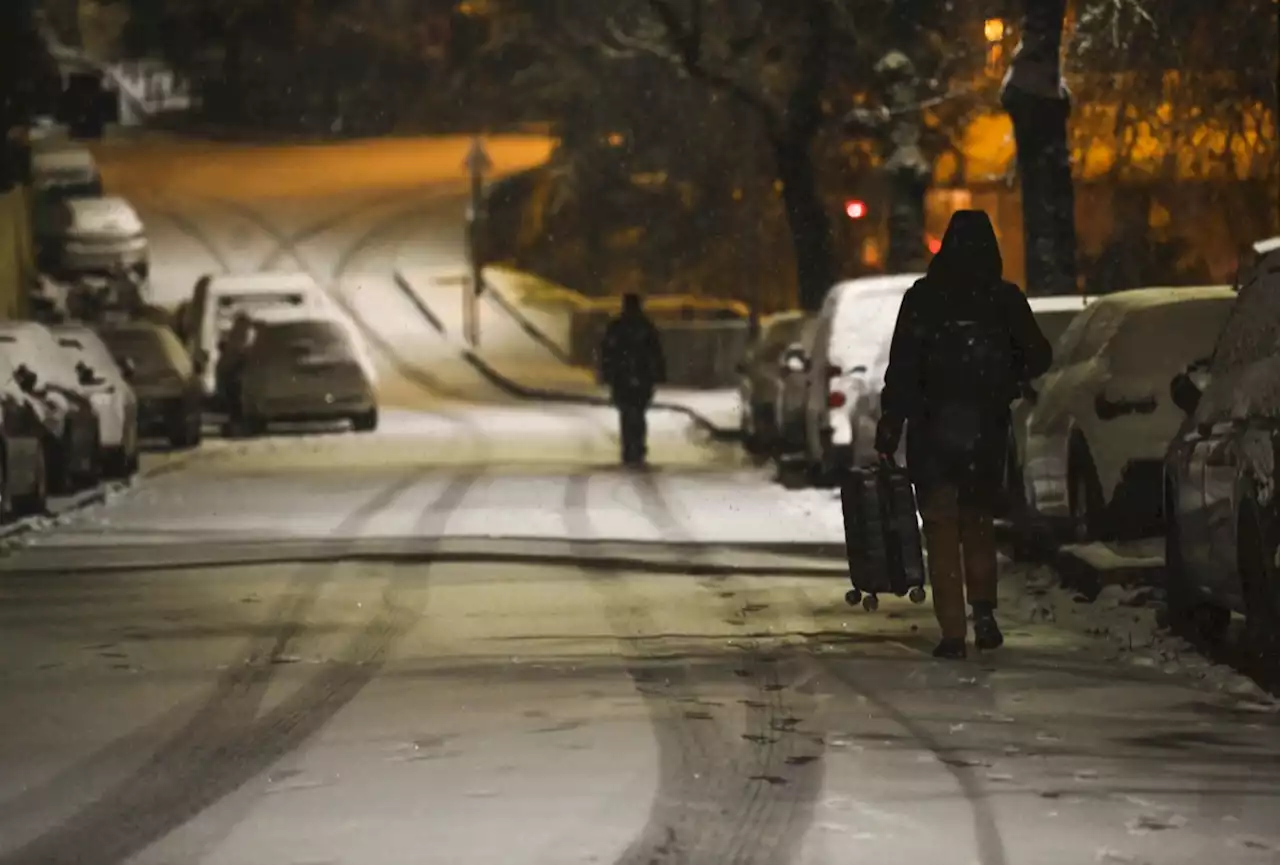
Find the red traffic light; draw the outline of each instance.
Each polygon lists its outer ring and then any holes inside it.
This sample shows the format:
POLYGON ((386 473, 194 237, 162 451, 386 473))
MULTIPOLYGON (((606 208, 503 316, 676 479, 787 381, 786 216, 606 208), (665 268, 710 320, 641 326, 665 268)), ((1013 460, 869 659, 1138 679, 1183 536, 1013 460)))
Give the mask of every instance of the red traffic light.
POLYGON ((854 199, 846 202, 845 209, 846 215, 851 219, 856 220, 865 217, 867 213, 867 204, 863 201, 854 199))

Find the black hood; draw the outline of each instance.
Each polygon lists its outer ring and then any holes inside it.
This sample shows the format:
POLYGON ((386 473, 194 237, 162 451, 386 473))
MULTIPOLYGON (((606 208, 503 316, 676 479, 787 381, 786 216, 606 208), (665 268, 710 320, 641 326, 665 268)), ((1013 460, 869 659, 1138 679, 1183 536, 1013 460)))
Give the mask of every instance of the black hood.
POLYGON ((930 263, 928 270, 929 281, 940 286, 969 285, 974 287, 991 285, 1001 280, 1003 272, 1003 263, 994 229, 987 214, 980 210, 963 210, 953 213, 939 251, 930 263))

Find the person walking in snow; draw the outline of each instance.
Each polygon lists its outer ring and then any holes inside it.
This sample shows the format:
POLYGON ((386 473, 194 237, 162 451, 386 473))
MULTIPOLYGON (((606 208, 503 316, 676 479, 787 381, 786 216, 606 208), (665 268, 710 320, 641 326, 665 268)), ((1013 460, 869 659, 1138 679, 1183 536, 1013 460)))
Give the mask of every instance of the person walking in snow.
POLYGON ((647 456, 647 431, 646 412, 653 398, 655 387, 666 380, 665 360, 657 328, 644 312, 640 295, 633 293, 624 294, 621 315, 608 323, 600 347, 600 378, 610 389, 612 401, 619 413, 623 465, 642 466, 647 456))
POLYGON ((957 659, 967 656, 966 596, 973 613, 975 645, 980 651, 998 648, 1004 641, 995 617, 997 602, 997 568, 993 516, 1002 487, 1010 426, 1010 404, 1051 365, 1052 348, 1039 329, 1022 290, 1002 278, 1003 263, 991 223, 984 211, 955 212, 926 275, 904 295, 895 329, 881 398, 882 416, 876 432, 876 451, 888 461, 897 451, 905 422, 907 469, 920 504, 935 612, 943 635, 934 657, 957 659))

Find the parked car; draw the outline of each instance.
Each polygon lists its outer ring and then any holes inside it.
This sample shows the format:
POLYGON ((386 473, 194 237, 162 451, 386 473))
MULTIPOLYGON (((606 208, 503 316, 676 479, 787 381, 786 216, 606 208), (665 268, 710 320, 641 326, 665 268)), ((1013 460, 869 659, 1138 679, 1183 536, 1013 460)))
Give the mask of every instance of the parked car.
POLYGON ((202 436, 204 392, 190 357, 175 334, 167 326, 149 322, 122 322, 99 325, 98 334, 129 380, 136 397, 139 432, 140 437, 162 437, 176 448, 189 448, 199 444, 202 436))
POLYGON ((136 473, 139 463, 139 441, 137 400, 124 372, 118 365, 107 347, 92 329, 82 324, 64 324, 51 328, 61 346, 75 365, 79 380, 93 405, 99 424, 100 464, 106 477, 127 478, 136 473))
POLYGON ((773 453, 779 441, 778 406, 786 380, 793 374, 782 362, 782 353, 797 341, 807 319, 803 312, 785 312, 762 321, 757 339, 749 346, 737 368, 739 376, 738 392, 741 415, 740 427, 745 447, 751 452, 759 454, 773 453))
POLYGON ((343 322, 323 315, 301 320, 287 314, 282 316, 260 313, 255 316, 253 334, 244 351, 244 361, 237 366, 229 393, 232 431, 250 435, 262 433, 272 422, 289 422, 349 420, 356 431, 372 431, 378 425, 378 408, 373 384, 361 362, 359 349, 343 322))
POLYGON ((47 471, 49 492, 56 495, 69 493, 93 485, 99 479, 99 423, 89 398, 83 394, 77 372, 47 328, 37 322, 0 322, 0 354, 15 374, 15 381, 25 393, 33 397, 31 404, 42 424, 44 455, 47 471))
POLYGON ((104 194, 103 184, 96 161, 89 150, 79 144, 54 134, 32 141, 31 170, 31 181, 38 203, 52 201, 70 197, 98 197, 104 194))
POLYGON ((1108 534, 1155 530, 1159 523, 1162 462, 1167 445, 1183 417, 1168 396, 1168 380, 1191 361, 1209 354, 1236 299, 1229 286, 1210 287, 1134 289, 1100 297, 1074 320, 1057 343, 1053 365, 1046 374, 1027 420, 1023 467, 1025 500, 1032 515, 1052 524, 1066 522, 1077 541, 1093 540, 1108 534))
MULTIPOLYGON (((1033 407, 1032 400, 1023 398, 1015 401, 1011 406, 1010 441, 1006 465, 1006 475, 1008 498, 1007 504, 1016 520, 1025 519, 1026 504, 1023 488, 1024 481, 1022 467, 1025 458, 1026 424, 1033 407)), ((1055 358, 1058 353, 1057 345, 1062 335, 1073 321, 1087 308, 1093 298, 1081 295, 1028 297, 1028 302, 1038 326, 1045 337, 1054 347, 1055 358)), ((1042 377, 1030 383, 1033 393, 1042 387, 1044 381, 1042 377)))
POLYGON ((0 387, 0 521, 6 522, 16 517, 38 514, 45 512, 48 493, 48 468, 45 455, 43 423, 34 402, 36 398, 22 389, 17 382, 25 377, 11 364, 10 359, 0 346, 0 374, 5 382, 0 387))
POLYGON ((1280 451, 1280 250, 1279 242, 1261 250, 1255 262, 1241 270, 1239 297, 1210 357, 1197 361, 1169 382, 1169 396, 1185 413, 1183 424, 1171 440, 1164 461, 1164 495, 1167 596, 1172 625, 1215 641, 1225 634, 1232 611, 1244 615, 1252 653, 1276 663, 1280 655, 1280 572, 1276 552, 1280 547, 1280 515, 1276 493, 1278 455, 1280 451))
POLYGON ((149 275, 149 245, 144 224, 130 203, 122 197, 59 197, 37 202, 34 219, 34 236, 39 268, 61 278, 71 278, 77 275, 131 271, 143 280, 149 275))
POLYGON ((806 363, 804 457, 814 479, 821 484, 831 482, 839 470, 874 460, 874 431, 880 415, 879 402, 892 337, 903 295, 924 274, 908 274, 862 278, 839 283, 830 289, 818 316, 812 354, 806 363))
POLYGON ((781 459, 787 460, 805 451, 805 424, 808 380, 807 373, 818 327, 817 317, 807 316, 797 339, 785 348, 779 358, 779 366, 784 372, 777 401, 774 424, 778 434, 774 453, 781 459))
POLYGON ((282 308, 300 312, 321 314, 331 311, 333 304, 313 278, 305 273, 270 272, 266 273, 203 276, 196 284, 191 302, 183 307, 177 330, 191 357, 203 385, 206 399, 217 408, 226 408, 217 404, 217 368, 221 344, 228 334, 239 313, 251 314, 264 310, 282 308))

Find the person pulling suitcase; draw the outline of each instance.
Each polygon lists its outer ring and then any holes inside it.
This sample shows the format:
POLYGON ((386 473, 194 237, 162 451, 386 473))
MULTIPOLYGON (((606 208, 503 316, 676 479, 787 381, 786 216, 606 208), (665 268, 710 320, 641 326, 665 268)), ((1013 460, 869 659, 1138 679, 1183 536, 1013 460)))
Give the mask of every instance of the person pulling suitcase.
POLYGON ((1040 331, 1021 289, 1002 279, 1003 264, 995 234, 985 211, 969 210, 955 213, 926 275, 904 295, 892 340, 874 447, 882 460, 892 461, 906 424, 907 468, 920 505, 935 612, 942 634, 933 656, 957 660, 967 655, 966 597, 973 612, 975 645, 980 651, 998 648, 1004 641, 994 614, 997 606, 997 567, 993 520, 1002 484, 1010 423, 1010 405, 1030 381, 1045 373, 1052 362, 1052 347, 1040 331))

